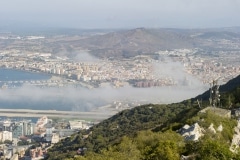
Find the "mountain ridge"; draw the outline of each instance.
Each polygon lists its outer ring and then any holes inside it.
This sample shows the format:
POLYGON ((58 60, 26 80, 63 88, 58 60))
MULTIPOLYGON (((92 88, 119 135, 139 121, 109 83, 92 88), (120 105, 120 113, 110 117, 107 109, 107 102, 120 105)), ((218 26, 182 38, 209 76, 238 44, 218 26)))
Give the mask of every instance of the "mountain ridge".
POLYGON ((220 49, 221 42, 226 40, 234 42, 240 40, 240 33, 237 28, 231 28, 209 29, 185 29, 163 28, 154 29, 150 28, 134 28, 136 29, 114 31, 106 32, 102 34, 98 34, 84 37, 76 40, 63 42, 62 45, 71 50, 77 49, 88 50, 92 54, 97 57, 102 58, 106 58, 113 57, 117 59, 128 58, 133 57, 139 55, 151 55, 161 50, 186 49, 199 48, 209 50, 209 49, 216 50, 220 49))
POLYGON ((89 49, 91 53, 98 57, 110 57, 108 56, 116 57, 127 58, 138 55, 145 54, 151 54, 156 52, 160 50, 174 49, 183 48, 192 48, 193 46, 191 40, 193 39, 180 33, 170 31, 166 30, 159 30, 140 28, 136 28, 138 29, 126 30, 128 31, 113 32, 102 35, 93 36, 79 41, 80 44, 83 45, 89 49))

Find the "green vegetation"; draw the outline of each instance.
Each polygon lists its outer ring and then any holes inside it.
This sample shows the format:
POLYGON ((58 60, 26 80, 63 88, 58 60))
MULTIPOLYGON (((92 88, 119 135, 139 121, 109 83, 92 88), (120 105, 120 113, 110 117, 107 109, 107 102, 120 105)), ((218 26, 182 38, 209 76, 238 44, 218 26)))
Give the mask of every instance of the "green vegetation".
POLYGON ((233 153, 229 150, 230 146, 230 141, 229 137, 224 134, 228 133, 232 133, 234 125, 236 127, 236 120, 221 117, 210 112, 209 112, 205 114, 198 115, 188 120, 193 123, 193 120, 197 120, 200 125, 206 125, 205 129, 206 131, 205 136, 198 141, 185 141, 181 135, 174 131, 170 130, 163 132, 154 132, 149 130, 143 131, 138 132, 135 137, 130 138, 124 136, 120 143, 108 147, 102 150, 98 153, 94 152, 87 152, 85 156, 78 156, 74 158, 70 158, 67 160, 95 160, 112 160, 116 158, 119 160, 170 160, 179 160, 182 155, 190 155, 195 159, 218 160, 222 160, 237 159, 237 155, 233 153), (210 124, 209 122, 216 124, 223 124, 223 131, 221 132, 213 133, 207 130, 210 124))
POLYGON ((10 140, 6 140, 2 143, 12 145, 12 141, 10 140))
MULTIPOLYGON (((218 159, 222 160, 233 159, 238 160, 239 155, 232 153, 229 149, 234 131, 233 129, 236 125, 236 120, 218 116, 211 112, 208 112, 204 114, 198 114, 199 110, 207 107, 208 101, 198 95, 198 98, 187 100, 180 103, 165 105, 156 105, 150 104, 141 106, 128 110, 121 111, 121 112, 102 122, 88 130, 84 130, 63 140, 48 151, 48 159, 55 160, 59 159, 76 160, 104 160, 111 160, 115 159, 122 160, 133 159, 140 160, 155 160, 162 159, 171 160, 178 159, 183 155, 192 157, 192 159, 218 159), (196 142, 190 141, 185 141, 176 131, 181 128, 184 124, 193 124, 197 122, 206 130, 205 136, 196 142), (207 129, 211 123, 216 130, 219 125, 223 125, 223 131, 219 132, 213 133, 207 129), (197 102, 196 104, 196 99, 203 99, 201 107, 200 109, 197 102), (78 148, 82 149, 86 148, 87 149, 77 154, 78 148)), ((232 106, 236 107, 240 102, 239 98, 240 94, 239 88, 240 84, 240 76, 234 80, 234 83, 227 83, 233 89, 229 91, 226 85, 221 88, 227 88, 225 91, 222 91, 222 102, 227 102, 228 97, 231 97, 232 106)))
POLYGON ((181 117, 178 114, 182 113, 185 109, 189 110, 192 108, 189 106, 187 106, 183 103, 179 104, 163 105, 152 105, 154 104, 145 105, 128 110, 125 110, 102 122, 97 125, 93 126, 92 128, 87 131, 82 131, 77 134, 65 139, 60 143, 56 144, 50 151, 49 155, 50 155, 49 159, 60 159, 57 157, 65 154, 69 154, 69 151, 75 151, 81 148, 87 148, 87 152, 92 151, 99 153, 108 146, 118 144, 124 136, 129 136, 130 138, 136 136, 138 131, 149 130, 153 129, 160 130, 166 127, 169 122, 174 121, 177 117, 181 117), (87 134, 89 138, 84 138, 87 134), (62 150, 61 154, 59 154, 59 150, 62 150))
MULTIPOLYGON (((220 86, 219 90, 221 94, 220 100, 222 108, 239 108, 240 106, 240 75, 235 78, 231 80, 224 85, 220 86)), ((204 105, 208 104, 208 100, 210 95, 208 90, 206 92, 190 100, 194 101, 199 100, 203 100, 203 105, 204 105)))
POLYGON ((25 145, 29 145, 30 143, 29 142, 25 140, 22 140, 18 142, 17 145, 20 146, 25 145))

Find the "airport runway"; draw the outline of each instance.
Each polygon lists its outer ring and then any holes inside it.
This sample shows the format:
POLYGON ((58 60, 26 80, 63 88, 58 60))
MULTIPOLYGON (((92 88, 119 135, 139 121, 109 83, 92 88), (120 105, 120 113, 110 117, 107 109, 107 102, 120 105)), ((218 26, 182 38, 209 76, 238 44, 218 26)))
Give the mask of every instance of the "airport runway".
POLYGON ((115 114, 116 113, 110 112, 105 112, 107 113, 99 112, 83 112, 69 111, 65 111, 47 110, 39 110, 21 109, 0 109, 0 116, 15 117, 40 117, 45 116, 50 117, 69 118, 76 118, 94 120, 103 120, 108 118, 115 114))

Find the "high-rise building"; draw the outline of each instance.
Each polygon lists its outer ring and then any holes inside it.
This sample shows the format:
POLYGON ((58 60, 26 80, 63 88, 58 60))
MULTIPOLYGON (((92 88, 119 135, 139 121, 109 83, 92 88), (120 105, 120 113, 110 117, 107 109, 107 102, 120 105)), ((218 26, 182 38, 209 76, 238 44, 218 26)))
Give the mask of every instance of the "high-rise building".
POLYGON ((23 126, 23 135, 29 135, 33 134, 34 129, 34 125, 36 125, 30 121, 24 121, 22 122, 23 126))
POLYGON ((30 121, 20 121, 22 122, 17 122, 13 128, 13 138, 18 138, 22 136, 29 135, 33 134, 34 128, 34 123, 33 123, 30 121))
POLYGON ((53 141, 52 140, 52 136, 53 132, 52 134, 52 128, 53 128, 51 123, 47 123, 49 124, 46 124, 46 138, 45 138, 47 142, 53 141))
POLYGON ((13 138, 18 138, 22 136, 23 134, 23 125, 20 123, 16 123, 18 124, 14 124, 16 125, 14 126, 12 134, 13 134, 13 138))

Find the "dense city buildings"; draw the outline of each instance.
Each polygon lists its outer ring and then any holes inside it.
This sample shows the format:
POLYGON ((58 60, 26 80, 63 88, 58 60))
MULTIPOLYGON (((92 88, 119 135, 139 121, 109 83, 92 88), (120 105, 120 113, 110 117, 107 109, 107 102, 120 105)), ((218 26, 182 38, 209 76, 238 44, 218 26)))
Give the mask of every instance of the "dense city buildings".
POLYGON ((73 83, 89 87, 97 87, 101 85, 101 83, 109 82, 116 87, 120 87, 129 83, 136 87, 150 87, 176 85, 178 82, 173 77, 155 70, 160 70, 163 68, 157 68, 163 63, 168 63, 179 62, 183 66, 186 73, 194 76, 201 80, 204 83, 209 83, 209 79, 214 76, 216 77, 220 76, 223 82, 225 82, 234 77, 239 73, 240 69, 239 65, 237 63, 238 56, 237 52, 226 52, 222 51, 208 55, 205 51, 198 49, 175 49, 177 50, 165 51, 160 51, 154 54, 159 55, 158 59, 153 59, 148 56, 138 56, 128 59, 118 60, 102 59, 96 62, 82 62, 76 61, 66 58, 55 56, 50 53, 22 53, 21 51, 17 50, 0 51, 1 58, 0 61, 0 67, 45 73, 56 76, 49 80, 26 81, 16 82, 5 82, 13 84, 16 83, 26 83, 32 85, 61 86, 68 85, 73 83), (213 54, 219 55, 215 57, 213 54))
POLYGON ((20 158, 24 157, 27 158, 26 155, 27 155, 33 159, 40 159, 44 158, 44 153, 45 155, 47 149, 53 144, 57 143, 62 139, 67 137, 83 129, 87 129, 94 124, 93 122, 82 120, 76 119, 72 119, 68 121, 66 120, 56 119, 58 120, 50 119, 46 116, 40 117, 35 123, 31 120, 19 120, 2 117, 0 123, 0 157, 11 158, 16 157, 15 153, 17 152, 18 157, 20 158))

